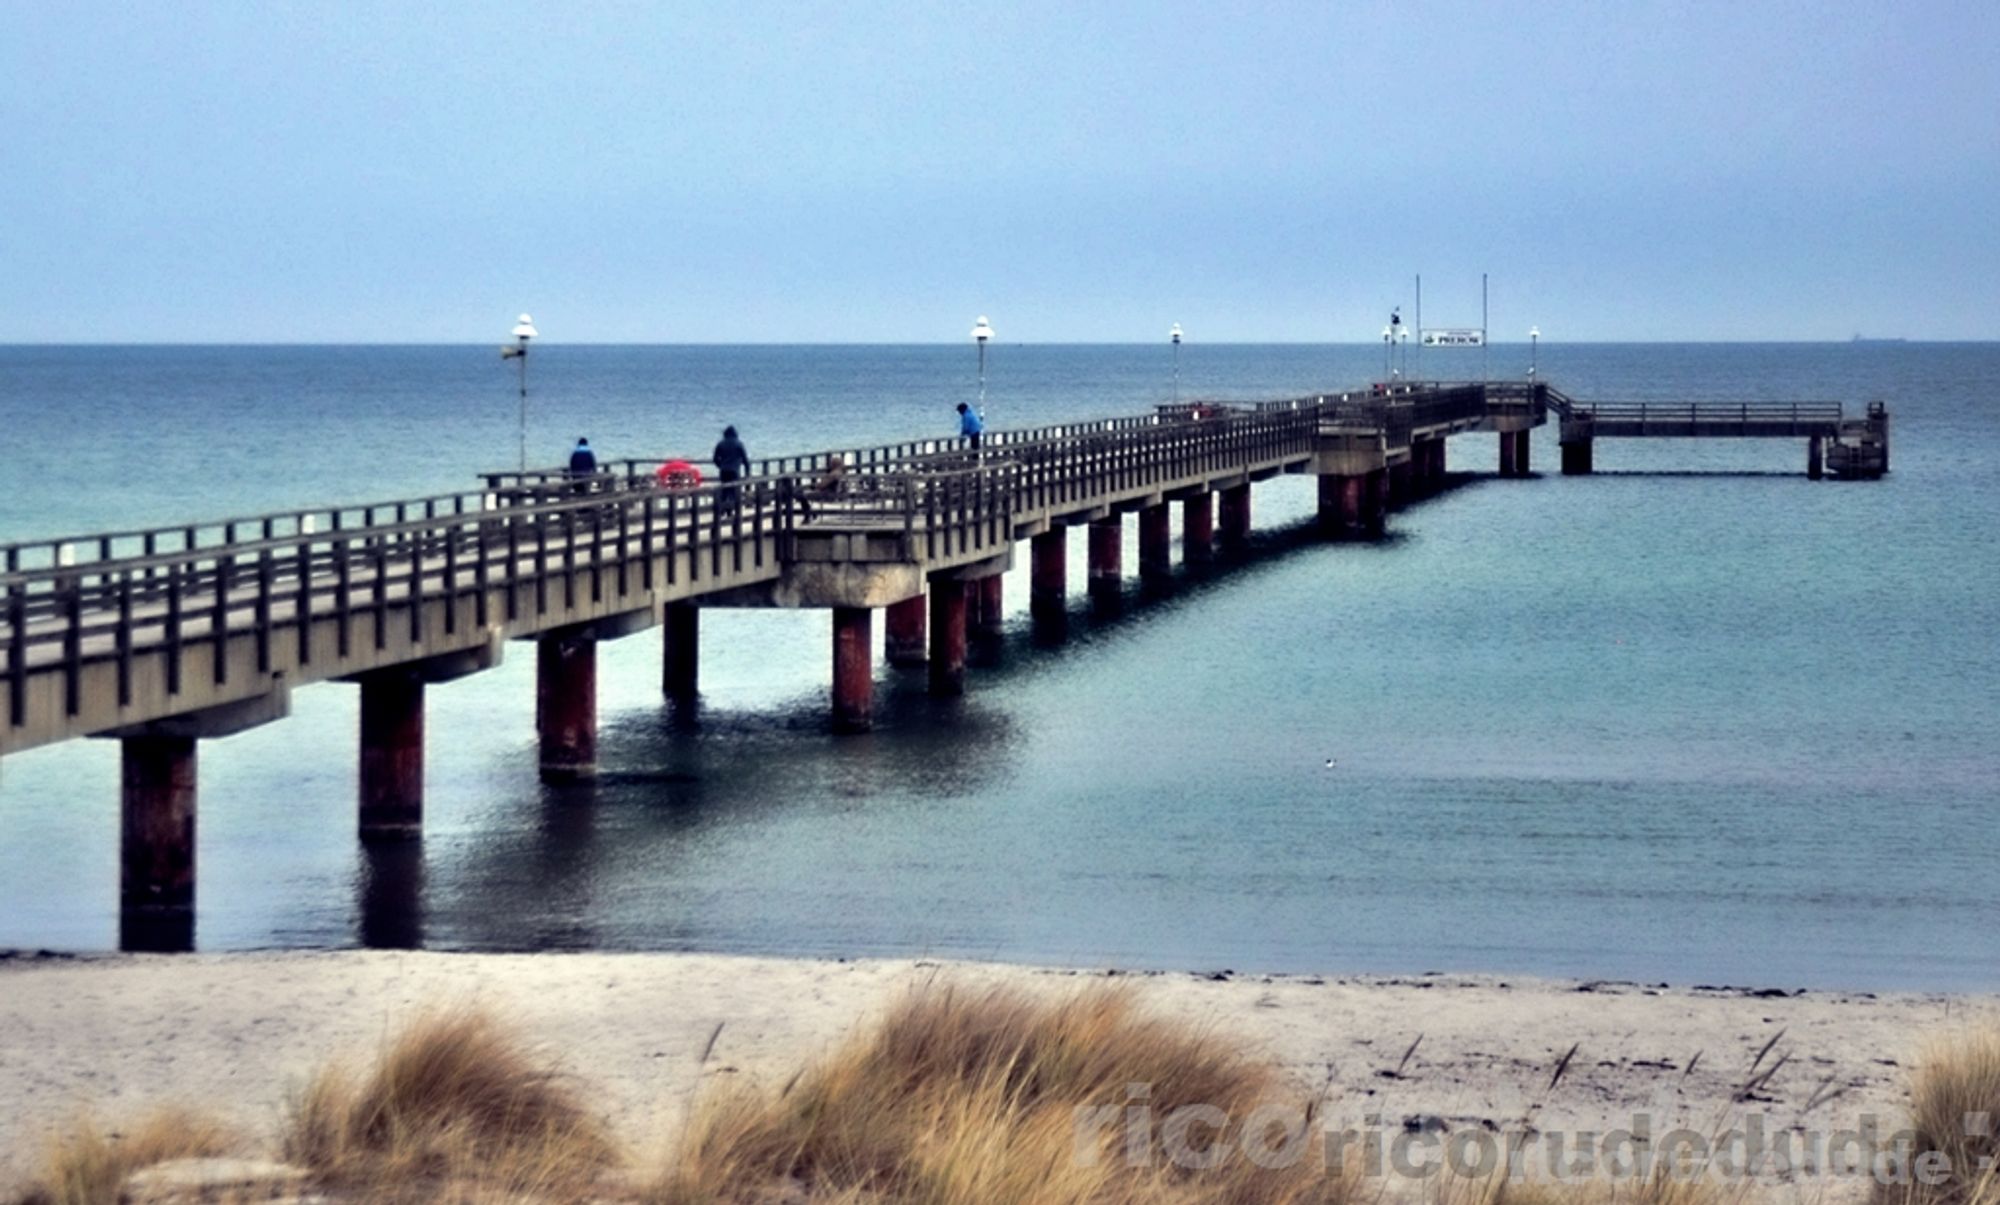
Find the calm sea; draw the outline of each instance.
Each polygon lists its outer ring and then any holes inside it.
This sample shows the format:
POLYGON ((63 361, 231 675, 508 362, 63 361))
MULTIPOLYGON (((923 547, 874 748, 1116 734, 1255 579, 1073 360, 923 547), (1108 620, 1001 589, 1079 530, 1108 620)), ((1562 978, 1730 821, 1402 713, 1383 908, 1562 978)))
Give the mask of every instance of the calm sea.
MULTIPOLYGON (((1579 398, 1886 399, 1895 413, 1893 474, 1879 483, 1807 482, 1798 443, 1601 442, 1595 477, 1558 477, 1551 430, 1535 434, 1536 480, 1497 480, 1493 436, 1452 440, 1457 489, 1396 516, 1379 545, 1322 545, 1307 538, 1313 482, 1286 478, 1257 489, 1258 557, 1105 620, 1079 611, 1065 648, 1037 648, 1027 632, 1025 566, 1008 581, 1011 635, 977 660, 965 700, 929 700, 920 673, 880 670, 876 732, 842 740, 826 735, 827 613, 715 611, 704 618, 699 722, 671 717, 658 698, 658 636, 608 645, 601 658, 602 781, 556 791, 535 781, 532 656, 516 645, 502 668, 431 692, 428 826, 422 843, 370 852, 354 840, 356 691, 330 683, 299 692, 292 719, 202 748, 198 942, 203 949, 417 944, 446 949, 689 949, 839 956, 893 954, 1246 971, 1490 970, 1690 982, 2000 988, 2000 557, 2000 345, 1553 345, 1539 349, 1541 374, 1579 398)), ((36 348, 0 347, 0 541, 461 488, 516 459, 515 379, 491 347, 36 348)), ((565 347, 549 344, 531 360, 531 448, 548 463, 584 434, 607 456, 701 453, 733 422, 757 455, 952 431, 952 406, 975 391, 970 347, 565 347)), ((0 770, 0 946, 108 949, 116 943, 117 748, 78 741, 7 758, 0 770)), ((1005 426, 1143 410, 1173 395, 1167 347, 996 346, 989 359, 989 422, 1005 426)), ((1251 399, 1358 386, 1382 374, 1380 347, 1185 346, 1182 395, 1251 399)), ((1479 376, 1480 352, 1432 353, 1426 376, 1479 376)), ((1489 350, 1493 376, 1523 375, 1528 348, 1489 350)))

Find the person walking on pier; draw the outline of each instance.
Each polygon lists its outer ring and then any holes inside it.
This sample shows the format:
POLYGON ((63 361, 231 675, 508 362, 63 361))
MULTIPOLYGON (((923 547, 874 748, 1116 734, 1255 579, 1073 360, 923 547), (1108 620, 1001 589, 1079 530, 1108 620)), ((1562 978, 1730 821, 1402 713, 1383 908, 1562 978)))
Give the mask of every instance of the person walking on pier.
POLYGON ((739 489, 732 484, 746 474, 749 466, 747 451, 734 425, 724 427, 722 439, 715 445, 712 458, 718 469, 719 479, 725 485, 718 495, 718 509, 724 514, 736 512, 739 504, 739 489))
POLYGON ((568 469, 569 475, 575 483, 574 490, 579 493, 588 491, 588 479, 597 473, 597 463, 594 453, 585 437, 580 437, 569 458, 568 469))
POLYGON ((960 416, 960 433, 962 437, 969 439, 971 446, 974 450, 980 450, 982 443, 983 424, 978 414, 966 403, 958 403, 957 410, 960 416))

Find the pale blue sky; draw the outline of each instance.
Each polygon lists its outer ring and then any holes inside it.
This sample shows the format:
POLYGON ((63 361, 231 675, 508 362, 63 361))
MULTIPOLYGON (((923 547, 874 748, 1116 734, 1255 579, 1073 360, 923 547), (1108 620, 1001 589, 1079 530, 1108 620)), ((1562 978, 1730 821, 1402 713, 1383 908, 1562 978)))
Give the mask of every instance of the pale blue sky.
POLYGON ((1153 341, 1177 320, 1199 341, 1368 341, 1421 271, 1430 325, 1476 325, 1481 271, 1491 273, 1494 338, 1645 339, 1999 338, 2000 327, 2000 4, 1986 3, 1298 4, 771 5, 123 3, 0 0, 0 339, 11 341, 497 341, 523 308, 563 342, 918 342, 962 339, 976 314, 989 314, 1004 341, 1153 341))

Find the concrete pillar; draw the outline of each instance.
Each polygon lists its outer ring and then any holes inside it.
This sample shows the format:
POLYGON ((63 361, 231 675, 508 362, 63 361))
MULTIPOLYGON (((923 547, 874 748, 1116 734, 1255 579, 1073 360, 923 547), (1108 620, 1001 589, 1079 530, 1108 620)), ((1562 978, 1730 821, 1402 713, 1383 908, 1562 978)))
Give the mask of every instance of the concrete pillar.
POLYGON ((1587 475, 1593 472, 1593 440, 1585 439, 1560 444, 1561 471, 1565 475, 1587 475))
POLYGON ((1824 444, 1822 435, 1809 436, 1807 475, 1812 480, 1822 479, 1824 471, 1824 444))
POLYGON ((1369 474, 1321 474, 1318 479, 1318 522, 1322 534, 1333 537, 1348 537, 1368 534, 1372 526, 1369 520, 1369 474))
POLYGON ((1090 592, 1095 595, 1116 595, 1122 588, 1122 516, 1114 515, 1104 519, 1091 521, 1088 527, 1088 584, 1090 592))
POLYGON ((663 626, 663 690, 666 696, 675 699, 693 699, 698 693, 699 640, 699 607, 691 602, 671 602, 666 605, 663 626))
POLYGON ((1400 508, 1414 498, 1412 460, 1406 459, 1400 462, 1389 465, 1387 470, 1388 484, 1388 505, 1392 508, 1400 508))
POLYGON ((575 635, 556 632, 543 635, 537 640, 537 724, 540 737, 540 774, 544 782, 559 783, 595 778, 596 771, 596 641, 593 635, 575 635))
POLYGON ((1436 487, 1441 489, 1448 473, 1447 442, 1443 437, 1431 442, 1432 462, 1430 475, 1436 487))
POLYGON ((1498 434, 1499 448, 1499 475, 1503 477, 1514 477, 1522 475, 1517 461, 1518 447, 1514 438, 1515 433, 1502 431, 1498 434))
POLYGON ((1213 557, 1213 498, 1211 493, 1203 491, 1182 501, 1183 548, 1184 560, 1189 565, 1208 563, 1213 557))
POLYGON ((1066 569, 1068 534, 1066 528, 1056 527, 1031 539, 1031 568, 1030 595, 1031 613, 1038 624, 1060 619, 1066 612, 1066 569))
POLYGON ((1410 447, 1410 488, 1412 497, 1423 497, 1431 493, 1435 487, 1432 475, 1433 460, 1432 449, 1437 441, 1432 439, 1413 440, 1410 447))
POLYGON ((1386 514, 1389 508, 1389 474, 1386 467, 1370 471, 1365 478, 1363 492, 1363 522, 1365 529, 1374 534, 1379 534, 1384 530, 1386 514))
POLYGON ((834 607, 832 621, 833 684, 832 689, 832 728, 837 733, 866 733, 872 726, 872 699, 873 677, 872 652, 872 609, 865 607, 834 607))
POLYGON ((1246 483, 1221 490, 1220 511, 1221 540, 1225 548, 1240 549, 1247 544, 1252 524, 1251 503, 1251 485, 1246 483))
POLYGON ((373 842, 362 847, 357 896, 357 940, 364 949, 422 949, 424 933, 423 891, 425 874, 424 849, 420 841, 373 842))
POLYGON ((976 580, 968 585, 968 628, 971 633, 984 637, 996 637, 1002 634, 1004 627, 1004 578, 1000 573, 976 580))
POLYGON ((411 838, 422 835, 425 737, 425 683, 418 674, 392 669, 368 674, 360 679, 359 835, 364 840, 411 838))
POLYGON ((1515 457, 1517 475, 1523 477, 1529 476, 1531 469, 1531 430, 1525 429, 1514 434, 1517 447, 1515 457))
POLYGON ((924 595, 920 594, 886 607, 885 655, 890 664, 898 666, 920 666, 926 662, 926 619, 927 601, 924 595))
POLYGON ((1167 504, 1162 504, 1142 508, 1139 513, 1139 566, 1142 579, 1158 582, 1170 579, 1172 574, 1170 513, 1167 504))
POLYGON ((953 696, 964 694, 967 638, 966 582, 941 577, 930 580, 930 630, 929 687, 932 695, 953 696))
POLYGON ((191 736, 131 736, 122 739, 122 806, 120 944, 126 950, 177 951, 193 949, 196 867, 197 741, 191 736))

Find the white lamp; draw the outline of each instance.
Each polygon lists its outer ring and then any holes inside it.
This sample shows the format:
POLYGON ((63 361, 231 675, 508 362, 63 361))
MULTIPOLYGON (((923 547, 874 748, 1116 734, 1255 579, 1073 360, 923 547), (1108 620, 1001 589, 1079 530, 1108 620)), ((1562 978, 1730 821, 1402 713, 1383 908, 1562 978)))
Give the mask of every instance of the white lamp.
POLYGON ((501 351, 502 360, 514 358, 520 361, 519 382, 519 470, 524 475, 526 470, 527 380, 527 354, 530 340, 538 337, 538 332, 529 314, 523 313, 510 333, 517 341, 514 346, 502 346, 501 351))

